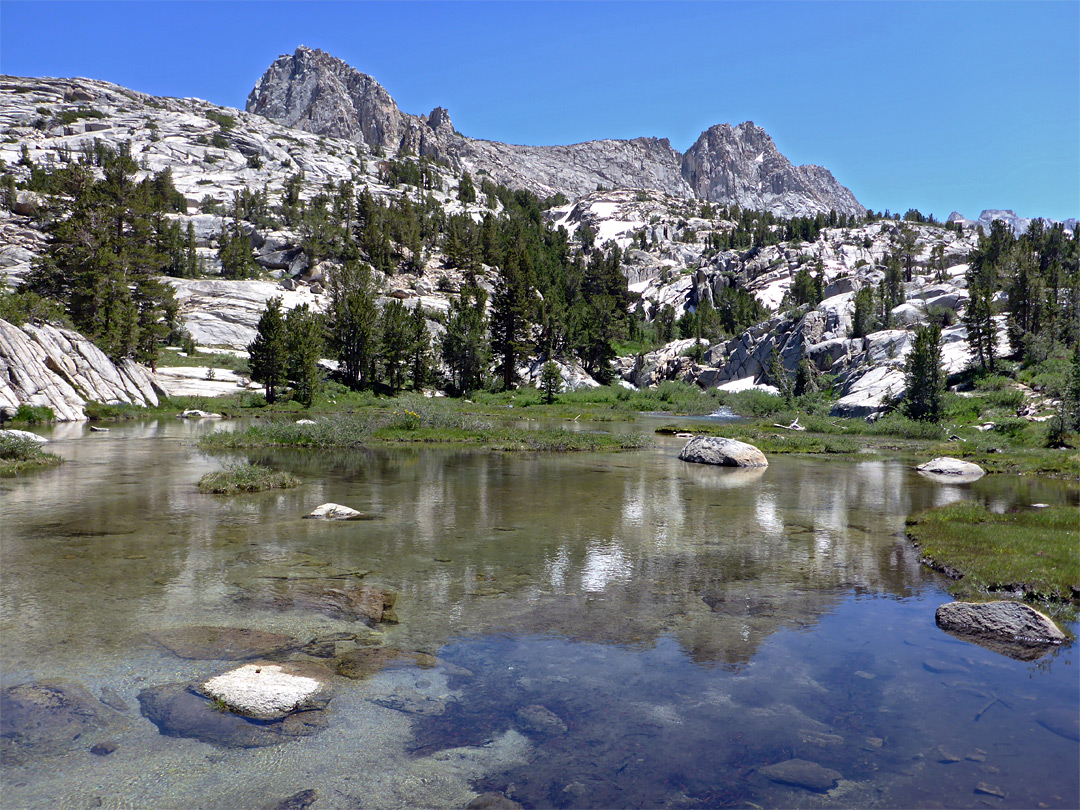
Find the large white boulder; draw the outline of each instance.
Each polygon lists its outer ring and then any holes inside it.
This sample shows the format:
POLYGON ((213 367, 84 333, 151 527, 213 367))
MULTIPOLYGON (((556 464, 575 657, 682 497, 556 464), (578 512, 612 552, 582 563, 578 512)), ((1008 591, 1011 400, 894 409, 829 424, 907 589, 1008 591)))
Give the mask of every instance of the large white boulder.
POLYGON ((977 464, 950 457, 938 457, 916 467, 917 471, 929 477, 944 477, 961 481, 976 480, 984 475, 985 471, 977 464))
POLYGON ((690 462, 731 467, 767 467, 768 462, 764 454, 754 446, 737 440, 718 437, 698 436, 690 440, 680 453, 679 459, 690 462))
POLYGON ((362 517, 362 513, 349 507, 332 503, 326 503, 319 506, 305 517, 313 519, 336 520, 348 520, 357 519, 362 517))

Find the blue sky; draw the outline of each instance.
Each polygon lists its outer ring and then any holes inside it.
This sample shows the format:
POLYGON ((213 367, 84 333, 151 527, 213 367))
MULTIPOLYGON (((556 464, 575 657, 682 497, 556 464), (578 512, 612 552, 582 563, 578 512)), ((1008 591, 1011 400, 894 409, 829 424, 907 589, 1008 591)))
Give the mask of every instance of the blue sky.
POLYGON ((750 2, 648 3, 168 2, 78 3, 0 0, 0 72, 18 75, 90 76, 158 95, 195 96, 242 109, 250 88, 274 58, 303 44, 327 51, 381 81, 405 112, 421 114, 445 105, 457 129, 470 136, 519 143, 549 144, 648 135, 667 138, 683 151, 711 124, 751 120, 765 128, 792 162, 824 165, 868 207, 903 211, 912 206, 943 218, 955 209, 972 218, 983 208, 1011 208, 1026 216, 1075 217, 1080 213, 1080 2, 750 2))

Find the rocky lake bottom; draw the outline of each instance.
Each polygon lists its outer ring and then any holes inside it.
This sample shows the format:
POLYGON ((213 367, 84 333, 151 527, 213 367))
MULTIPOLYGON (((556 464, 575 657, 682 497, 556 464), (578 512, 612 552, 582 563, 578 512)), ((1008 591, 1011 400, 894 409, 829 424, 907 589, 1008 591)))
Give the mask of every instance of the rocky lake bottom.
MULTIPOLYGON (((660 437, 653 449, 617 454, 513 454, 430 448, 383 449, 354 453, 264 451, 211 457, 196 447, 197 435, 216 426, 161 420, 90 434, 84 424, 55 427, 50 448, 68 461, 58 469, 0 482, 0 807, 190 808, 529 807, 1080 807, 1080 687, 1075 640, 1031 661, 1017 660, 944 633, 935 625, 934 609, 949 600, 945 578, 923 566, 903 531, 907 514, 954 500, 977 499, 998 510, 1080 502, 1077 483, 991 475, 964 486, 927 481, 900 460, 830 461, 774 457, 766 470, 726 470, 679 462, 680 439, 660 437), (217 705, 198 690, 208 679, 250 662, 308 673, 326 686, 319 701, 283 718, 249 721, 217 705), (232 458, 289 470, 304 482, 298 489, 228 497, 198 494, 194 483, 232 458), (301 518, 325 501, 348 505, 371 519, 335 523, 301 518)), ((652 430, 648 419, 620 429, 652 430)))

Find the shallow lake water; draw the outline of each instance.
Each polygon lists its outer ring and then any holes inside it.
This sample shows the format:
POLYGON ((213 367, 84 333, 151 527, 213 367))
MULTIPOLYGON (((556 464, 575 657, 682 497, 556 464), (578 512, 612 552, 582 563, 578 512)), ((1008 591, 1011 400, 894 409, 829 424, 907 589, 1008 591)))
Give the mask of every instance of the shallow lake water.
MULTIPOLYGON (((980 499, 996 509, 1028 508, 1035 503, 1079 503, 1076 483, 991 475, 971 485, 935 484, 897 460, 823 461, 775 457, 766 470, 728 470, 679 462, 680 439, 660 437, 652 449, 618 454, 504 454, 473 450, 400 448, 348 453, 284 452, 208 455, 195 446, 199 433, 221 426, 164 420, 91 433, 83 425, 58 427, 51 448, 69 461, 56 470, 0 482, 0 687, 37 683, 79 685, 111 705, 108 728, 8 758, 0 772, 0 807, 270 808, 304 790, 317 790, 312 808, 463 807, 479 793, 496 792, 527 807, 1080 807, 1080 744, 1074 738, 1080 691, 1074 642, 1032 662, 1018 661, 946 635, 934 623, 935 607, 949 600, 943 577, 922 566, 902 530, 908 513, 959 499, 980 499), (181 656, 167 640, 204 626, 253 629, 316 642, 286 656, 332 672, 330 700, 314 733, 263 747, 236 748, 164 733, 140 711, 140 695, 161 685, 194 683, 238 665, 228 657, 181 656), (304 483, 297 489, 231 497, 200 495, 194 482, 232 459, 247 459, 294 471, 304 483), (367 625, 303 597, 312 582, 329 589, 360 583, 396 591, 396 621, 367 625), (340 676, 349 651, 398 650, 357 680, 340 676), (327 500, 359 509, 372 519, 348 523, 301 519, 327 500), (774 764, 802 762, 795 777, 778 778, 774 764)), ((652 430, 648 419, 616 429, 652 430)))

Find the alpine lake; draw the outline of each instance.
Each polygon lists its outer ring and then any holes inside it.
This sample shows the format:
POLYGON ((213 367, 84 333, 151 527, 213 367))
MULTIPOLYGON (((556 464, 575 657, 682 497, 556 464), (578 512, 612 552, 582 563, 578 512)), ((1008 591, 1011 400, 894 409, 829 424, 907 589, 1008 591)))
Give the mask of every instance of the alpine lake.
MULTIPOLYGON (((964 498, 1001 510, 1080 502, 1077 482, 995 475, 964 485, 927 481, 904 459, 829 460, 773 456, 767 469, 722 469, 677 460, 685 439, 658 436, 652 448, 630 452, 549 454, 406 446, 344 453, 293 450, 209 454, 196 446, 200 434, 239 423, 164 420, 117 424, 94 434, 83 423, 42 430, 66 463, 53 470, 0 481, 2 710, 0 805, 4 808, 258 808, 549 807, 932 807, 1075 808, 1080 806, 1080 682, 1075 639, 1034 660, 1018 660, 946 634, 935 625, 935 608, 949 600, 946 578, 922 565, 903 528, 914 511, 964 498), (250 721, 213 706, 189 687, 250 661, 290 662, 324 674, 330 700, 281 722, 250 721), (303 481, 298 488, 225 497, 198 493, 199 477, 237 459, 290 471, 303 481), (358 508, 366 519, 343 522, 302 519, 325 501, 358 508), (381 588, 397 595, 380 620, 353 608, 381 588)), ((577 427, 652 432, 660 421, 644 417, 634 423, 577 427)))

